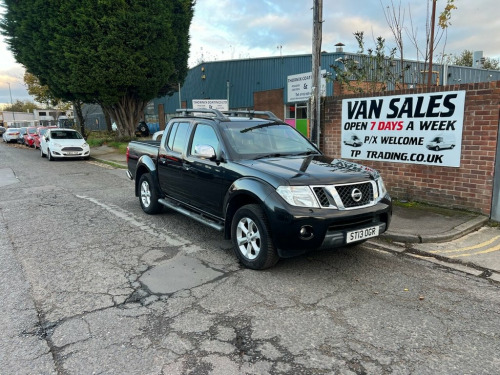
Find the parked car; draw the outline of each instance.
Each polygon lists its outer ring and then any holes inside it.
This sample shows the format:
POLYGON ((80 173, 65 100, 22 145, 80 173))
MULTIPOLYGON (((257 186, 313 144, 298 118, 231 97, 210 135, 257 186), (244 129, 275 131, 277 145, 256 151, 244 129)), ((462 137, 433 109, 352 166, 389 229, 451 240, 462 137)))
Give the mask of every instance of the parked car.
POLYGON ((27 146, 30 147, 34 147, 34 137, 36 133, 37 129, 36 127, 28 127, 26 132, 23 137, 24 139, 23 143, 27 146))
POLYGON ((41 157, 47 156, 50 162, 58 158, 80 158, 89 159, 90 155, 90 149, 89 145, 78 131, 70 129, 55 128, 47 129, 47 130, 41 139, 40 146, 41 157))
POLYGON ((41 138, 49 128, 58 128, 55 126, 43 126, 37 128, 37 132, 33 135, 34 139, 34 147, 37 148, 35 149, 40 148, 40 142, 41 138))
POLYGON ((3 134, 2 138, 4 142, 8 143, 13 142, 17 142, 18 137, 20 133, 20 132, 19 128, 8 128, 3 134))
POLYGON ((24 135, 25 135, 27 131, 27 127, 22 127, 20 128, 19 129, 19 134, 17 139, 17 143, 22 144, 24 144, 24 135))
POLYGON ((2 126, 0 126, 0 127, 0 135, 3 136, 4 132, 5 134, 6 128, 2 126))

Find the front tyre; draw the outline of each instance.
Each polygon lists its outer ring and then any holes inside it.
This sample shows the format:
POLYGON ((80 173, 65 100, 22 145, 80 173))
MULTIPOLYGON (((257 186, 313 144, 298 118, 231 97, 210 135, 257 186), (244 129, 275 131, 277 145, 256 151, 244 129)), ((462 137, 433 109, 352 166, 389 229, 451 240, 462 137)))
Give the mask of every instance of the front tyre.
POLYGON ((237 210, 233 218, 231 228, 231 236, 233 244, 233 249, 240 262, 247 268, 258 270, 265 269, 273 266, 278 262, 279 257, 270 235, 268 222, 264 212, 259 204, 250 204, 244 206, 237 210))
POLYGON ((55 159, 52 155, 49 148, 47 148, 47 156, 49 161, 54 161, 55 159))
POLYGON ((148 173, 142 175, 139 181, 139 198, 142 210, 148 214, 155 214, 159 212, 161 208, 160 204, 158 201, 158 196, 154 188, 152 176, 148 173))

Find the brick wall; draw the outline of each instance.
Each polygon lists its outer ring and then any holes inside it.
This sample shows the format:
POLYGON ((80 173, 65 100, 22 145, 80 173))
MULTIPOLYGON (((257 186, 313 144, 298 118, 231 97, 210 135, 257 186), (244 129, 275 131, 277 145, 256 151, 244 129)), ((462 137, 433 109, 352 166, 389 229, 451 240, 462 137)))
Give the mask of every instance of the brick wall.
MULTIPOLYGON (((465 209, 490 215, 492 199, 494 173, 500 110, 500 81, 435 87, 428 89, 411 89, 379 93, 373 96, 403 95, 433 92, 466 90, 466 92, 460 168, 399 163, 366 161, 360 161, 362 164, 373 167, 382 173, 386 185, 393 198, 417 201, 449 207, 465 209)), ((366 94, 351 95, 330 97, 325 99, 322 118, 322 138, 321 147, 325 154, 335 157, 341 157, 341 120, 342 98, 370 97, 366 94)))
POLYGON ((254 110, 259 111, 270 111, 274 113, 277 117, 283 120, 284 118, 284 104, 283 89, 276 89, 272 90, 254 92, 254 110))

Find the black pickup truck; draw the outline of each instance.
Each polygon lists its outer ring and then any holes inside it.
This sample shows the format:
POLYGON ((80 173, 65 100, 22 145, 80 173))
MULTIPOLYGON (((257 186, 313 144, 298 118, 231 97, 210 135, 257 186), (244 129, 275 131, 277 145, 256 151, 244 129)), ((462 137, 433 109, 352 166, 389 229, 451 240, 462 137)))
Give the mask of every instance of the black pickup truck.
POLYGON ((135 194, 139 199, 142 209, 149 214, 156 214, 164 207, 175 210, 224 233, 225 238, 233 241, 235 254, 242 264, 253 269, 264 269, 272 266, 282 257, 294 256, 313 249, 339 247, 358 243, 382 233, 388 229, 392 213, 391 200, 377 171, 352 162, 326 157, 315 146, 292 127, 280 120, 270 112, 244 111, 223 113, 217 110, 179 110, 179 115, 169 121, 160 141, 130 142, 127 151, 128 177, 135 181, 135 194))

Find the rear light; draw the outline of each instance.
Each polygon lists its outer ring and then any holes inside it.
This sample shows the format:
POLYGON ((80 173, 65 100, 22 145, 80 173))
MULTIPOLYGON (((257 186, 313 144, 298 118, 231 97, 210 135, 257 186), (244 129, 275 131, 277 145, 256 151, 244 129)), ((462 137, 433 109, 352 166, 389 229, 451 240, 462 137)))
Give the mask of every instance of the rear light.
POLYGON ((129 146, 127 146, 126 153, 126 160, 128 164, 129 158, 129 146))

